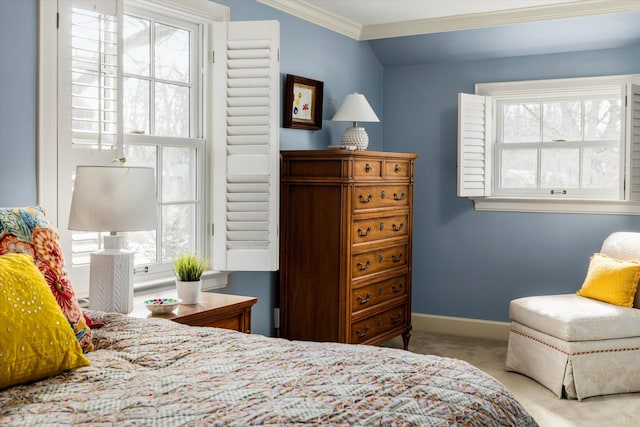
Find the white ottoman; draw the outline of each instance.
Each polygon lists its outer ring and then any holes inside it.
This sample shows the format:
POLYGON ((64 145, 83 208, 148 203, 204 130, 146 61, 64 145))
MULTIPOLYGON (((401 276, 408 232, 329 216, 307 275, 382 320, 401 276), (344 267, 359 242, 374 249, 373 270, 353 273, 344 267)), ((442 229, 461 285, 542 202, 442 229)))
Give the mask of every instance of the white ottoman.
POLYGON ((507 352, 506 369, 524 374, 534 379, 552 391, 556 396, 581 399, 592 396, 608 394, 640 391, 640 309, 621 307, 571 294, 528 297, 514 300, 510 302, 510 316, 512 323, 507 352))

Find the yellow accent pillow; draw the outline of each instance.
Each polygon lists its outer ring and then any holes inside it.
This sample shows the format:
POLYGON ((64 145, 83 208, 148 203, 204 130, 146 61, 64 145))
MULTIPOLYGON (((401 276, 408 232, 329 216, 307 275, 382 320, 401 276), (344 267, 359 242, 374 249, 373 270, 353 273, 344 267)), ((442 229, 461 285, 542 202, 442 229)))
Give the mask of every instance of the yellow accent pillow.
POLYGON ((611 258, 604 254, 596 253, 591 258, 586 278, 581 288, 577 293, 578 295, 625 307, 633 307, 634 300, 640 278, 640 263, 636 261, 628 261, 611 258))
POLYGON ((68 370, 89 365, 89 360, 85 357, 69 322, 58 305, 47 283, 29 254, 7 254, 0 257, 0 389, 53 376, 68 370))

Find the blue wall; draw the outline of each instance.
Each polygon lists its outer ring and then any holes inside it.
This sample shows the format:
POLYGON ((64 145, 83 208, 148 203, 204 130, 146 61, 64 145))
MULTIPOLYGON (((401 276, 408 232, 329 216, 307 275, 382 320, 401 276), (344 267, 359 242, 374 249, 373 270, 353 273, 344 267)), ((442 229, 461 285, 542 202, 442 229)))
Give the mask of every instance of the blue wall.
POLYGON ((413 312, 503 321, 508 320, 508 301, 514 297, 551 293, 571 293, 579 289, 585 276, 590 254, 598 251, 603 239, 611 232, 621 230, 640 231, 640 216, 475 212, 471 200, 456 197, 457 125, 457 93, 462 92, 473 93, 475 83, 487 82, 640 73, 640 46, 625 48, 465 62, 453 62, 411 66, 385 67, 384 86, 384 151, 416 152, 419 156, 416 163, 414 231, 413 312))
POLYGON ((0 206, 30 205, 36 202, 36 99, 37 13, 35 0, 0 0, 0 206))

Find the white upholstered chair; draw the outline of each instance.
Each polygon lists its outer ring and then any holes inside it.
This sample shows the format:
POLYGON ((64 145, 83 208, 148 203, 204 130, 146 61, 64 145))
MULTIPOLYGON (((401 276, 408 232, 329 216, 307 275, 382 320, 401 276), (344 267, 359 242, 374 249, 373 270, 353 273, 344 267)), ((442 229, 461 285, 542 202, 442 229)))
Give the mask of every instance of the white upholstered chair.
MULTIPOLYGON (((572 294, 525 297, 511 301, 509 311, 512 322, 509 337, 506 365, 507 370, 521 373, 534 379, 552 391, 556 396, 582 400, 592 396, 640 391, 640 297, 638 292, 635 297, 633 308, 622 307, 572 294)), ((640 233, 618 232, 610 235, 604 242, 600 252, 614 258, 625 260, 640 260, 640 233)))

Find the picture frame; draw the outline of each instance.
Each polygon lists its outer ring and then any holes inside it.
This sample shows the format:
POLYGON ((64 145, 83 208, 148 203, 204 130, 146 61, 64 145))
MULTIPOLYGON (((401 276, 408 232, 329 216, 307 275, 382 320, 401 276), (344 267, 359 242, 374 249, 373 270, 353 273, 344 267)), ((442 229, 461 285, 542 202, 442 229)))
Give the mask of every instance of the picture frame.
POLYGON ((283 127, 288 128, 311 130, 320 130, 322 126, 323 88, 323 82, 316 80, 290 74, 286 74, 286 80, 283 106, 283 127))

